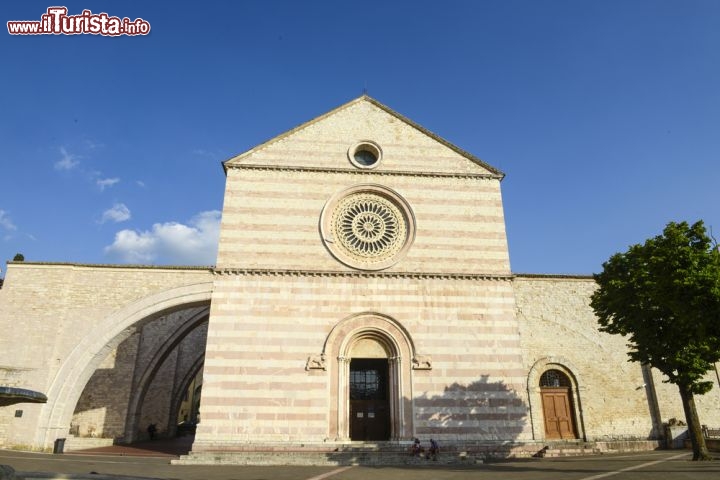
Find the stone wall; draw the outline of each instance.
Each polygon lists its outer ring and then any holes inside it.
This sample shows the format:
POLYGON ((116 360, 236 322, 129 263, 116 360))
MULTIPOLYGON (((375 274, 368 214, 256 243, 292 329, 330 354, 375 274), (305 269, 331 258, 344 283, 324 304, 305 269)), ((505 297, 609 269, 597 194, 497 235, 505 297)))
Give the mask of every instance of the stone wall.
POLYGON ((414 435, 437 435, 448 440, 461 438, 509 440, 529 437, 524 384, 510 280, 429 278, 388 275, 264 275, 245 274, 219 276, 214 291, 203 380, 202 419, 193 449, 226 447, 246 442, 319 442, 348 434, 337 424, 345 420, 338 358, 348 354, 341 348, 358 332, 399 330, 397 343, 408 340, 408 353, 398 346, 401 377, 399 388, 407 418, 399 437, 408 440, 414 435), (309 358, 324 358, 324 368, 307 370, 309 358), (432 368, 412 368, 415 354, 429 362, 432 368), (343 322, 365 312, 366 318, 345 329, 343 322))
MULTIPOLYGON (((587 440, 659 438, 662 434, 662 424, 672 418, 685 419, 677 387, 663 383, 663 376, 656 370, 643 369, 638 363, 628 362, 626 340, 619 336, 601 333, 589 302, 596 285, 591 277, 575 277, 520 275, 514 281, 514 286, 524 363, 529 372, 536 366, 561 365, 571 372, 576 382, 578 420, 587 440)), ((702 423, 720 423, 720 391, 713 373, 707 377, 715 383, 715 388, 707 395, 696 399, 702 423)), ((533 412, 535 438, 543 438, 542 412, 537 385, 528 385, 533 412), (533 390, 537 391, 533 403, 533 390)))
POLYGON ((0 339, 0 367, 22 373, 17 386, 45 393, 49 398, 47 405, 23 405, 24 415, 5 422, 5 434, 2 439, 6 444, 33 445, 37 448, 48 448, 56 437, 67 435, 75 404, 92 373, 94 367, 101 365, 122 340, 132 335, 135 325, 150 320, 164 308, 182 308, 184 302, 204 298, 207 303, 213 275, 208 268, 179 268, 23 263, 8 263, 4 285, 0 292, 0 318, 6 328, 0 339), (119 335, 115 342, 112 335, 119 335))
MULTIPOLYGON (((653 372, 653 381, 660 400, 659 407, 659 414, 664 424, 674 418, 685 421, 685 417, 678 388, 674 384, 664 383, 668 379, 659 372, 655 370, 653 372)), ((695 401, 699 414, 700 423, 706 425, 711 428, 720 428, 720 385, 718 377, 717 370, 708 373, 705 379, 713 383, 713 387, 711 391, 704 395, 695 395, 695 401)))
POLYGON ((273 169, 292 167, 319 170, 330 168, 342 169, 350 173, 360 170, 349 161, 348 150, 356 142, 369 140, 377 143, 382 150, 382 162, 372 169, 376 171, 425 175, 433 173, 457 176, 465 174, 488 174, 498 177, 503 176, 497 170, 466 152, 461 151, 444 140, 371 98, 365 96, 356 99, 305 123, 229 160, 226 165, 257 165, 273 169))
POLYGON ((500 174, 466 154, 460 152, 367 100, 361 99, 226 162, 227 176, 217 267, 221 269, 237 267, 263 269, 353 271, 332 257, 323 242, 319 222, 324 207, 335 194, 356 185, 381 185, 396 192, 406 200, 414 215, 416 227, 413 244, 402 261, 391 267, 390 271, 489 274, 509 274, 509 262, 500 186, 500 174), (348 150, 360 140, 373 140, 382 150, 382 158, 374 169, 361 170, 352 165, 348 158, 348 150))
MULTIPOLYGON (((23 410, 23 404, 18 404, 2 407, 0 407, 0 447, 6 446, 8 433, 11 426, 16 421, 15 412, 18 410, 23 410)), ((0 385, 8 387, 19 388, 24 388, 23 383, 26 369, 0 365, 0 385)))
POLYGON ((132 390, 131 385, 136 368, 138 348, 140 343, 141 334, 134 334, 110 353, 93 375, 86 385, 80 398, 77 403, 71 424, 71 430, 74 434, 82 437, 121 438, 125 432, 127 408, 132 390))

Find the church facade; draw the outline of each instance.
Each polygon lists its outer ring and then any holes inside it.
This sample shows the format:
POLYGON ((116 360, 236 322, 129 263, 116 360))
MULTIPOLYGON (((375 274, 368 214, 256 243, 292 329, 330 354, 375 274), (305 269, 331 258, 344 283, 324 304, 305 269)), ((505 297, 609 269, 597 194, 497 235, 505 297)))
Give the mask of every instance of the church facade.
MULTIPOLYGON (((684 419, 678 392, 654 370, 627 361, 625 340, 599 332, 588 300, 595 287, 591 277, 521 275, 511 272, 500 185, 505 174, 365 95, 223 163, 227 178, 216 266, 204 268, 82 265, 10 262, 0 297, 0 321, 7 333, 0 338, 0 383, 46 393, 48 403, 0 407, 0 445, 48 449, 58 437, 80 447, 103 441, 129 442, 144 438, 146 425, 156 423, 161 434, 173 435, 182 421, 197 424, 192 454, 297 445, 342 445, 371 442, 410 443, 414 437, 438 439, 443 444, 503 444, 536 446, 551 441, 660 441, 670 418, 684 419), (199 411, 194 410, 187 392, 199 394, 199 411)), ((716 376, 714 390, 697 400, 702 422, 720 426, 720 390, 716 376)))

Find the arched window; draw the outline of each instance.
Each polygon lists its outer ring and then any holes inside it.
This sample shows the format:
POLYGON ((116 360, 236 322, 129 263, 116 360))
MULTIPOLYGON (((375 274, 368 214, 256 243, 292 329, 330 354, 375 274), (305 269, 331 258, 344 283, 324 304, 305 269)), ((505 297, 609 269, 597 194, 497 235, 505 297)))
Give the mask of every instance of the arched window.
POLYGON ((562 372, 558 370, 548 370, 541 375, 540 382, 540 387, 571 387, 571 382, 567 375, 562 372))

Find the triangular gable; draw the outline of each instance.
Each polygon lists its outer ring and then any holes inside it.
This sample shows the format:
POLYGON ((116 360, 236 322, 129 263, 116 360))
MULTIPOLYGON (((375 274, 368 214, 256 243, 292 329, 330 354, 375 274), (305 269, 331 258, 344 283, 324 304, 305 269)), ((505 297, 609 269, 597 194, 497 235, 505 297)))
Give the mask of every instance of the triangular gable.
POLYGON ((353 166, 348 160, 348 150, 351 145, 363 141, 373 141, 383 149, 383 159, 377 168, 377 172, 432 173, 451 175, 484 175, 500 178, 504 176, 502 172, 447 141, 367 95, 363 95, 224 162, 224 169, 241 166, 259 166, 285 168, 300 168, 354 170, 353 166))

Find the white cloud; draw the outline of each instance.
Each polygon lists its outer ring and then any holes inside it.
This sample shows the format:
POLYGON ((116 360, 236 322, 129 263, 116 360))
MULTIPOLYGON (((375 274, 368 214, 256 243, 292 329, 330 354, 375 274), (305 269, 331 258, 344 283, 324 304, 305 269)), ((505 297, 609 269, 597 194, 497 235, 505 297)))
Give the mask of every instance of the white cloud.
POLYGON ((8 231, 15 231, 18 229, 17 228, 12 221, 9 216, 8 216, 6 211, 0 209, 0 227, 8 231))
POLYGON ((96 182, 97 186, 99 187, 102 192, 105 188, 110 187, 120 182, 120 178, 106 178, 104 179, 97 179, 96 182))
POLYGON ((84 139, 83 144, 87 149, 92 150, 103 148, 104 148, 105 145, 101 143, 95 141, 91 139, 84 139))
POLYGON ((70 154, 64 147, 60 147, 60 151, 62 155, 62 158, 54 164, 55 170, 71 170, 77 167, 80 163, 76 155, 70 154))
POLYGON ((129 263, 157 263, 183 265, 211 265, 215 263, 217 254, 221 213, 217 210, 201 212, 191 219, 187 225, 177 222, 155 223, 151 230, 141 231, 127 229, 117 232, 113 244, 105 248, 105 253, 129 263))
POLYGON ((131 212, 125 204, 121 203, 115 203, 113 207, 103 212, 102 217, 99 223, 104 223, 110 221, 117 223, 129 220, 131 217, 131 212))

